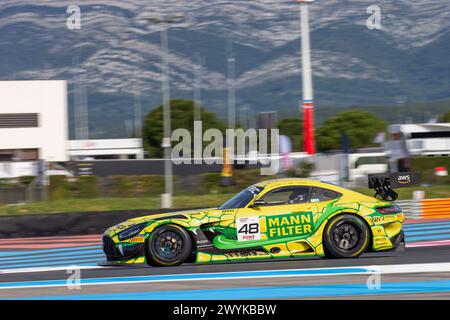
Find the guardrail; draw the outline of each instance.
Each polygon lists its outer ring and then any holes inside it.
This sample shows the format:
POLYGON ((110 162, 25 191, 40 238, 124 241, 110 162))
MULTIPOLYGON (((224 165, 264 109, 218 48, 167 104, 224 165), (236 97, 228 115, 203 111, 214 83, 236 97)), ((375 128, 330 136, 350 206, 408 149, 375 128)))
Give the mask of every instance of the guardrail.
POLYGON ((397 201, 396 203, 401 207, 407 218, 412 219, 429 219, 450 218, 450 198, 446 198, 442 199, 435 199, 413 200, 409 200, 397 201))

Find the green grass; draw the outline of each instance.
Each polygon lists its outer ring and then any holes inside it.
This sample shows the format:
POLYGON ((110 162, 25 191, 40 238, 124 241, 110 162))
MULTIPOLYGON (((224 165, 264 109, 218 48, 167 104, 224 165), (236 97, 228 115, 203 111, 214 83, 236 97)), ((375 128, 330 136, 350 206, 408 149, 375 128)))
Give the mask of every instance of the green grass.
MULTIPOLYGON (((143 209, 155 209, 160 208, 160 201, 159 197, 141 197, 139 198, 106 198, 84 199, 73 199, 42 202, 20 205, 0 205, 0 215, 14 215, 39 214, 76 212, 126 210, 143 209)), ((174 208, 210 207, 218 206, 233 196, 233 194, 218 194, 214 195, 174 196, 174 208)))

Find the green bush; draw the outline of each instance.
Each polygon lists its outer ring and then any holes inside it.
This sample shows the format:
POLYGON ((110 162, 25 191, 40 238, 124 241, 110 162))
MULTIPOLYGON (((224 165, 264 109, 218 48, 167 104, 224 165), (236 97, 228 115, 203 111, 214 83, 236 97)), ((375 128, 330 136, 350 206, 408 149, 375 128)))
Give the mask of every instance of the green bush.
POLYGON ((98 182, 98 178, 95 176, 81 176, 72 183, 71 185, 73 189, 72 189, 75 195, 75 197, 80 198, 96 198, 100 196, 100 192, 98 182))
POLYGON ((342 149, 342 137, 345 132, 351 149, 366 147, 377 146, 373 141, 376 135, 380 132, 385 132, 387 124, 384 120, 375 115, 360 109, 354 109, 341 112, 332 117, 325 120, 321 126, 317 130, 316 134, 318 150, 325 151, 336 149, 342 149))
POLYGON ((27 186, 37 177, 33 176, 21 176, 23 177, 19 177, 19 180, 20 184, 24 186, 27 186))
MULTIPOLYGON (((99 178, 95 176, 84 176, 76 178, 73 182, 69 182, 65 176, 52 176, 50 180, 50 200, 58 200, 74 198, 90 198, 105 197, 120 198, 143 197, 157 197, 164 192, 165 187, 163 175, 149 175, 133 176, 118 175, 105 178, 99 178)), ((174 177, 174 194, 179 195, 224 194, 229 193, 236 193, 249 186, 260 181, 277 178, 277 176, 260 176, 260 169, 237 169, 233 170, 232 184, 226 186, 222 185, 222 177, 220 172, 210 173, 204 173, 197 176, 192 176, 174 177)))
POLYGON ((108 191, 108 195, 112 197, 138 197, 153 196, 158 195, 164 192, 164 176, 160 175, 153 175, 131 176, 119 176, 113 176, 109 178, 110 183, 110 187, 108 191))
POLYGON ((235 185, 237 189, 236 191, 239 191, 249 186, 258 182, 269 180, 277 178, 277 176, 265 176, 261 175, 260 169, 246 169, 242 170, 234 170, 233 173, 233 180, 235 185))
POLYGON ((111 182, 110 187, 108 191, 108 195, 112 197, 131 197, 132 184, 129 181, 126 176, 112 176, 114 177, 110 177, 111 182))
POLYGON ((9 178, 4 178, 0 179, 0 186, 3 187, 17 187, 17 183, 13 180, 9 178))
POLYGON ((69 184, 66 178, 66 176, 62 175, 54 175, 49 177, 50 184, 49 191, 49 199, 52 200, 61 200, 65 199, 72 198, 72 193, 71 195, 69 184))
POLYGON ((226 193, 227 188, 228 189, 232 189, 234 187, 230 186, 222 186, 221 182, 222 176, 221 178, 221 173, 204 173, 199 176, 201 176, 200 189, 202 194, 211 194, 226 193))
POLYGON ((295 171, 295 176, 297 177, 304 178, 308 178, 312 175, 311 174, 315 169, 315 164, 311 162, 307 161, 302 161, 298 166, 295 171))
POLYGON ((260 175, 260 169, 234 169, 232 179, 232 184, 227 186, 222 185, 222 178, 221 173, 207 173, 201 174, 201 193, 206 194, 210 193, 211 194, 234 193, 238 192, 253 184, 258 182, 278 178, 275 176, 264 176, 260 175))

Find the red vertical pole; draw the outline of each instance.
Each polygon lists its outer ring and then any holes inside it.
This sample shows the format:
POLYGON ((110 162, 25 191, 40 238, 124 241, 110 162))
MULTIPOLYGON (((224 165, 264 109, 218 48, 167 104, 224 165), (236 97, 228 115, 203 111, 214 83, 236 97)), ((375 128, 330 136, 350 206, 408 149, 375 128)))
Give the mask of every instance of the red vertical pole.
POLYGON ((316 153, 315 147, 314 124, 314 111, 313 102, 305 100, 303 104, 303 138, 304 150, 307 154, 311 154, 311 155, 316 153))
POLYGON ((315 154, 314 121, 314 117, 313 113, 314 109, 313 102, 313 91, 310 44, 309 22, 308 3, 313 1, 311 0, 297 0, 300 4, 301 43, 302 61, 302 73, 303 97, 304 139, 304 150, 307 154, 311 155, 315 154))

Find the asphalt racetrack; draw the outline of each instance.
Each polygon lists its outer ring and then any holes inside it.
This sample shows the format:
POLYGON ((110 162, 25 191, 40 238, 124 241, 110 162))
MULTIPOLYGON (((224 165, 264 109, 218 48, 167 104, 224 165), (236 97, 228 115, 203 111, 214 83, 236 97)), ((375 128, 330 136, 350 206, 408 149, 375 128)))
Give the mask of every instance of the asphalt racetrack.
POLYGON ((6 239, 0 240, 0 299, 165 299, 187 300, 210 299, 395 299, 450 299, 450 221, 434 221, 430 222, 416 222, 405 224, 407 247, 405 252, 368 253, 357 259, 331 260, 319 258, 279 260, 201 265, 190 264, 169 268, 153 268, 142 265, 130 266, 101 267, 96 264, 104 259, 101 249, 100 235, 69 237, 6 239))

